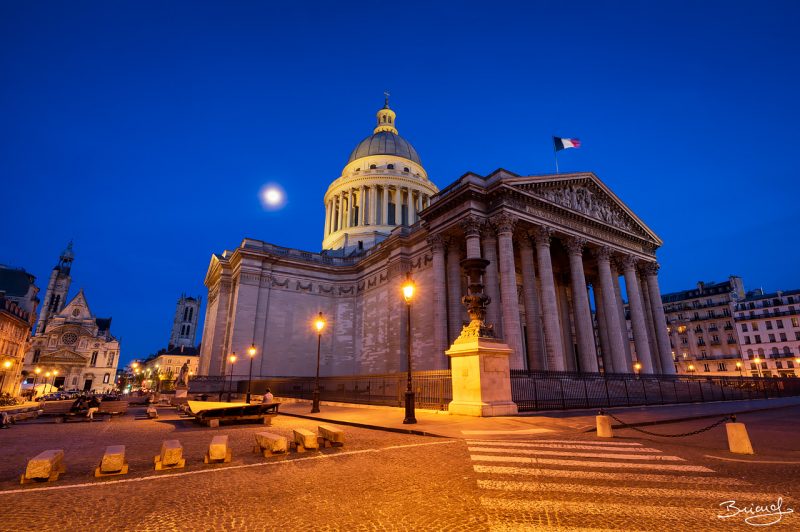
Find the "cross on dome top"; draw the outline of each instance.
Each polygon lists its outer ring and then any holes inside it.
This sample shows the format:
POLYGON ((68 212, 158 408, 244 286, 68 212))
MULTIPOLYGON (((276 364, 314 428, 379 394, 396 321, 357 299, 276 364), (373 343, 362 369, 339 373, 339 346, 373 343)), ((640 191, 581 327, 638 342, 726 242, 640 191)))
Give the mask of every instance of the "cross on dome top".
POLYGON ((377 126, 374 130, 374 133, 385 131, 398 135, 398 131, 394 126, 396 118, 395 112, 389 108, 389 98, 390 94, 388 90, 384 92, 385 100, 385 104, 383 108, 379 110, 376 116, 377 120, 377 126))

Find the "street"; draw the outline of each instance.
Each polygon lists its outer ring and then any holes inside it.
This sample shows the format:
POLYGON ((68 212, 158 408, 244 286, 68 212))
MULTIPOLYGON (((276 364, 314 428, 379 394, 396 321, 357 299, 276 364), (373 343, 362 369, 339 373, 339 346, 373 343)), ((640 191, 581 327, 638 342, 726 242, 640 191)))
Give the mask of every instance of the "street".
MULTIPOLYGON (((1 530, 330 530, 561 530, 592 529, 637 530, 745 530, 744 515, 722 519, 716 516, 732 513, 719 505, 735 499, 737 506, 774 504, 780 496, 787 513, 800 496, 796 481, 800 476, 799 437, 791 427, 800 417, 799 406, 744 415, 757 456, 732 456, 725 448, 724 427, 688 438, 669 439, 647 436, 628 429, 618 430, 613 441, 599 441, 594 434, 572 429, 530 437, 512 431, 463 439, 428 437, 343 426, 348 438, 344 447, 268 459, 252 452, 253 433, 265 430, 290 437, 292 428, 316 429, 317 421, 281 415, 271 426, 233 425, 212 429, 201 427, 165 408, 158 420, 140 419, 142 412, 134 411, 124 419, 107 422, 54 424, 45 422, 24 423, 1 433, 0 498, 6 511, 0 525, 1 530), (19 486, 19 479, 27 457, 49 448, 64 448, 67 472, 58 482, 19 486), (91 475, 106 445, 126 444, 131 473, 125 476, 96 479, 91 475), (153 472, 153 460, 163 439, 180 439, 188 465, 182 470, 153 472), (212 435, 228 434, 234 457, 230 464, 205 465, 202 458, 212 435)), ((708 425, 713 419, 645 428, 663 434, 684 432, 708 425)), ((770 530, 797 530, 796 514, 776 515, 770 530)))

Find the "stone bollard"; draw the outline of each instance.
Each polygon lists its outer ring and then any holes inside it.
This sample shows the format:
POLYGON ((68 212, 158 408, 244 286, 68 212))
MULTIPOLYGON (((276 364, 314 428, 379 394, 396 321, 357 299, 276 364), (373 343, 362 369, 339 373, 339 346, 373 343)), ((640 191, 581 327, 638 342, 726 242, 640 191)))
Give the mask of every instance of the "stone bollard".
POLYGON ((745 424, 736 422, 736 417, 732 415, 732 422, 726 423, 726 427, 729 449, 731 453, 742 454, 754 454, 754 453, 745 424))
POLYGON ((601 413, 596 416, 596 424, 597 436, 603 438, 613 438, 612 420, 610 416, 603 415, 601 410, 601 413))

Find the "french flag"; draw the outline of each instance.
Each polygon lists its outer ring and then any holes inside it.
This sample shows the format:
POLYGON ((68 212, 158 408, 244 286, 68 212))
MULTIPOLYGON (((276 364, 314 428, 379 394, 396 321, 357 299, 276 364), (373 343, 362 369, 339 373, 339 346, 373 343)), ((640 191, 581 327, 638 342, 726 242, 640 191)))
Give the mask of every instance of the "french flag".
POLYGON ((553 136, 554 147, 556 152, 562 150, 570 148, 579 148, 581 144, 580 140, 576 138, 562 138, 553 136))

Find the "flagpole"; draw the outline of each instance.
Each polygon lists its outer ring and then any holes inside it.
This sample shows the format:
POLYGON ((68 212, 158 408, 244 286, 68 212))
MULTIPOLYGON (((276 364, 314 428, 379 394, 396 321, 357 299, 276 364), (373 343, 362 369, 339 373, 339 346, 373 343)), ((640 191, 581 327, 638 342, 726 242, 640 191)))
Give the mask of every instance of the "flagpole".
POLYGON ((555 144, 555 137, 553 137, 553 143, 554 155, 556 170, 556 174, 560 173, 559 172, 558 162, 557 155, 557 150, 555 144))

